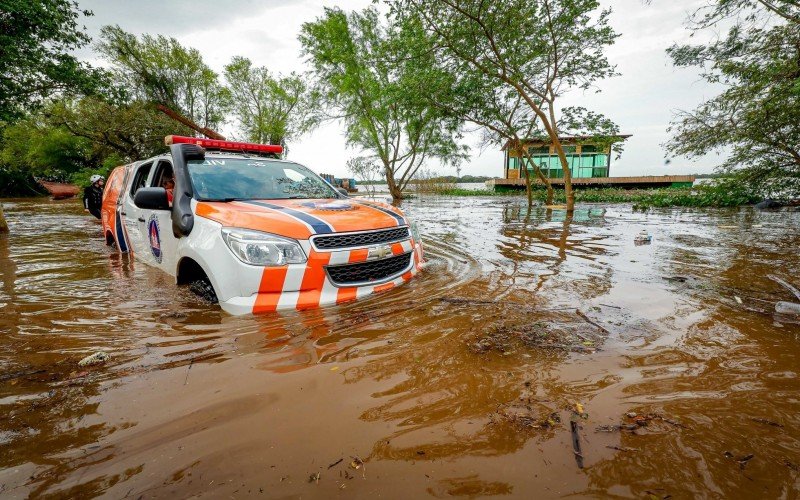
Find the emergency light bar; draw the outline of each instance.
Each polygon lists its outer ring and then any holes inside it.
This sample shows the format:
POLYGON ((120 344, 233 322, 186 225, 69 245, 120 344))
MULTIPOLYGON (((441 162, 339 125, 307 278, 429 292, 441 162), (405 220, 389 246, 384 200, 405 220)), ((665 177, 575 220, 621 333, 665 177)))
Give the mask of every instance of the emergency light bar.
POLYGON ((200 138, 173 135, 169 135, 165 137, 165 145, 169 146, 175 144, 194 144, 206 149, 215 150, 222 150, 244 152, 271 153, 281 154, 283 150, 282 146, 276 145, 250 143, 200 138))

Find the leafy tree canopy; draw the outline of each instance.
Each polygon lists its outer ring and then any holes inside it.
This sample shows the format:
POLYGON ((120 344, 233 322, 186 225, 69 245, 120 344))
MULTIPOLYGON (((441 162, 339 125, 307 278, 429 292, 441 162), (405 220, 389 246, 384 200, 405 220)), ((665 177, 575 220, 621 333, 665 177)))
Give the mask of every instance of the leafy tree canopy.
POLYGON ((464 158, 464 148, 458 144, 460 121, 427 104, 424 94, 443 75, 433 63, 434 53, 427 44, 429 39, 419 24, 391 22, 384 23, 374 8, 348 14, 338 9, 328 8, 320 19, 303 25, 300 40, 317 79, 320 98, 333 118, 342 120, 345 126, 347 143, 370 153, 382 165, 393 198, 401 199, 403 190, 427 159, 456 164, 464 158))
POLYGON ((133 99, 152 102, 177 113, 190 121, 188 125, 197 127, 197 131, 203 133, 220 126, 229 103, 229 92, 218 82, 218 75, 205 64, 199 50, 184 47, 172 37, 143 35, 139 38, 117 26, 104 26, 101 31, 101 40, 97 48, 111 63, 120 86, 127 89, 133 99))
POLYGON ((23 116, 26 110, 34 109, 46 99, 58 95, 92 94, 101 90, 107 85, 106 73, 77 60, 70 52, 89 43, 90 39, 78 24, 81 16, 90 16, 91 12, 79 9, 77 2, 64 0, 4 0, 0 6, 0 120, 10 122, 23 116))
POLYGON ((722 84, 724 88, 721 94, 703 103, 696 110, 679 112, 670 128, 674 139, 666 147, 671 154, 695 157, 714 151, 730 151, 730 157, 719 167, 767 195, 774 193, 789 196, 800 196, 800 4, 792 0, 720 0, 696 12, 689 25, 693 31, 716 30, 721 20, 730 23, 730 29, 703 45, 674 45, 668 51, 677 66, 701 67, 702 75, 709 82, 722 84))
POLYGON ((225 76, 231 96, 231 109, 239 121, 246 140, 261 143, 280 144, 286 146, 287 142, 310 130, 316 123, 314 96, 303 78, 294 72, 286 76, 274 75, 265 67, 254 67, 249 59, 236 56, 225 68, 225 76))
POLYGON ((577 90, 590 91, 597 80, 616 75, 615 69, 603 52, 618 36, 608 23, 610 9, 600 10, 597 0, 498 0, 489 2, 485 0, 394 0, 391 5, 394 16, 401 19, 418 18, 434 42, 436 64, 462 81, 462 86, 473 96, 465 104, 473 118, 466 118, 487 128, 492 134, 517 136, 522 131, 537 128, 545 133, 554 145, 563 167, 568 211, 574 206, 568 163, 559 139, 564 132, 559 127, 566 122, 559 118, 559 99, 570 91, 577 90), (514 117, 511 124, 503 122, 513 111, 514 117), (495 129, 486 123, 501 126, 495 129), (529 109, 523 110, 520 103, 529 109))
POLYGON ((83 138, 91 144, 100 164, 103 159, 112 155, 124 161, 136 161, 165 152, 164 137, 171 134, 188 135, 192 132, 156 110, 152 103, 138 100, 118 105, 99 99, 86 98, 76 101, 58 101, 47 109, 47 117, 50 125, 69 132, 76 137, 83 138))

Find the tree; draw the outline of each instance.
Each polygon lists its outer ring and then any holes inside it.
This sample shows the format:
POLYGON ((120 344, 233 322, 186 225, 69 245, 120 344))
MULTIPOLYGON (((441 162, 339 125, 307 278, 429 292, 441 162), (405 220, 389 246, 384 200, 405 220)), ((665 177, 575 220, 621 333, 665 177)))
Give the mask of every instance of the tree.
POLYGON ((793 0, 720 0, 696 12, 689 22, 689 28, 694 32, 708 31, 717 32, 721 20, 730 24, 727 32, 704 45, 673 45, 668 51, 676 66, 701 68, 703 78, 710 82, 724 85, 723 93, 703 103, 696 110, 679 112, 671 125, 672 141, 666 145, 670 154, 697 157, 713 151, 729 151, 730 155, 719 167, 720 171, 732 174, 763 195, 775 194, 800 198, 800 3, 793 0))
POLYGON ((61 128, 52 126, 42 114, 34 114, 3 129, 3 139, 0 160, 6 172, 17 177, 21 177, 34 183, 33 177, 43 177, 52 179, 63 180, 71 173, 92 164, 97 159, 92 156, 90 142, 61 128))
POLYGON ((526 183, 526 191, 529 209, 533 203, 533 194, 530 170, 532 170, 547 190, 546 204, 552 204, 554 195, 552 184, 531 157, 527 149, 523 147, 526 138, 530 138, 538 130, 537 125, 538 118, 515 90, 498 85, 483 73, 473 71, 462 62, 460 70, 448 72, 452 80, 441 80, 439 87, 433 88, 427 93, 433 105, 461 119, 481 127, 484 146, 504 147, 520 156, 523 160, 522 170, 526 183))
POLYGON ((286 150, 286 143, 308 131, 315 125, 314 101, 306 83, 301 76, 293 72, 286 76, 277 75, 273 76, 266 67, 254 67, 249 59, 236 56, 225 68, 225 76, 231 96, 231 107, 241 126, 247 140, 259 143, 281 144, 286 150))
POLYGON ((304 53, 309 57, 322 103, 335 114, 331 117, 344 121, 347 143, 370 153, 383 167, 390 193, 395 201, 400 200, 407 185, 422 165, 429 160, 437 160, 446 164, 456 164, 464 159, 464 148, 458 144, 460 122, 427 104, 424 94, 436 79, 442 77, 431 60, 435 56, 431 50, 421 51, 418 44, 427 40, 424 32, 407 23, 382 23, 374 7, 349 15, 338 9, 327 8, 323 17, 303 25, 300 37, 304 53))
POLYGON ((176 124, 173 120, 158 111, 152 103, 137 100, 124 104, 116 105, 100 99, 85 98, 77 101, 60 101, 47 108, 47 119, 50 124, 88 142, 92 147, 96 165, 102 163, 105 158, 114 155, 125 161, 134 161, 164 152, 164 136, 172 134, 191 134, 190 129, 176 124))
POLYGON ((598 10, 597 0, 499 0, 490 2, 485 0, 394 0, 392 10, 396 17, 417 16, 435 40, 438 56, 437 61, 455 71, 475 71, 516 92, 536 116, 540 127, 554 147, 562 165, 568 211, 574 210, 574 194, 572 188, 570 168, 560 138, 558 102, 562 96, 572 90, 589 90, 597 80, 615 75, 615 71, 603 52, 618 36, 608 24, 610 9, 598 10))
POLYGON ((156 108, 174 120, 207 137, 218 139, 225 139, 214 130, 222 123, 229 102, 229 93, 218 81, 218 75, 205 64, 198 50, 184 47, 174 38, 169 38, 162 35, 155 36, 143 35, 140 39, 116 26, 104 26, 101 31, 101 41, 98 45, 98 49, 112 65, 120 87, 124 88, 134 100, 154 102, 156 108))
POLYGON ((29 110, 36 109, 45 99, 58 95, 76 95, 100 91, 108 81, 105 73, 77 60, 71 52, 88 44, 90 39, 78 25, 81 16, 91 16, 91 12, 79 9, 77 2, 64 0, 4 0, 0 9, 0 121, 13 122, 29 110))
POLYGON ((109 168, 127 162, 156 155, 164 151, 163 136, 174 133, 191 134, 190 130, 175 123, 149 103, 138 101, 117 105, 98 98, 87 97, 80 99, 61 99, 45 105, 37 112, 4 128, 0 145, 0 195, 24 192, 37 193, 35 178, 81 183, 93 173, 107 174, 109 168))
POLYGON ((371 158, 359 156, 351 158, 347 161, 347 169, 354 177, 363 182, 368 196, 375 197, 375 183, 381 176, 381 167, 371 158))

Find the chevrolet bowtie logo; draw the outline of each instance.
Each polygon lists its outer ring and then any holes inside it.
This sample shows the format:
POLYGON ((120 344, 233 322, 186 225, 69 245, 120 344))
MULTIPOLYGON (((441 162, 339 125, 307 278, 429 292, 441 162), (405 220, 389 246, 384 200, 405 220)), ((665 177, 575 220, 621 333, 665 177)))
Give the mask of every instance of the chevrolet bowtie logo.
POLYGON ((383 246, 371 247, 368 251, 368 260, 375 259, 381 259, 393 254, 392 250, 390 246, 385 245, 383 246))

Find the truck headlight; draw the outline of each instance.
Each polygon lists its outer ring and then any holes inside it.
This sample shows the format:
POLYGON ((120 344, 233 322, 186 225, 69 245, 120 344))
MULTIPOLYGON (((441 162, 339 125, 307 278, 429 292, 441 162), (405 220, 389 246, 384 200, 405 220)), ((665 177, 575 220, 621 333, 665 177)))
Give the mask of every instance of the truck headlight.
POLYGON ((236 257, 244 263, 262 266, 279 266, 289 264, 306 263, 307 257, 299 244, 296 240, 258 231, 235 228, 222 228, 222 238, 236 257))

